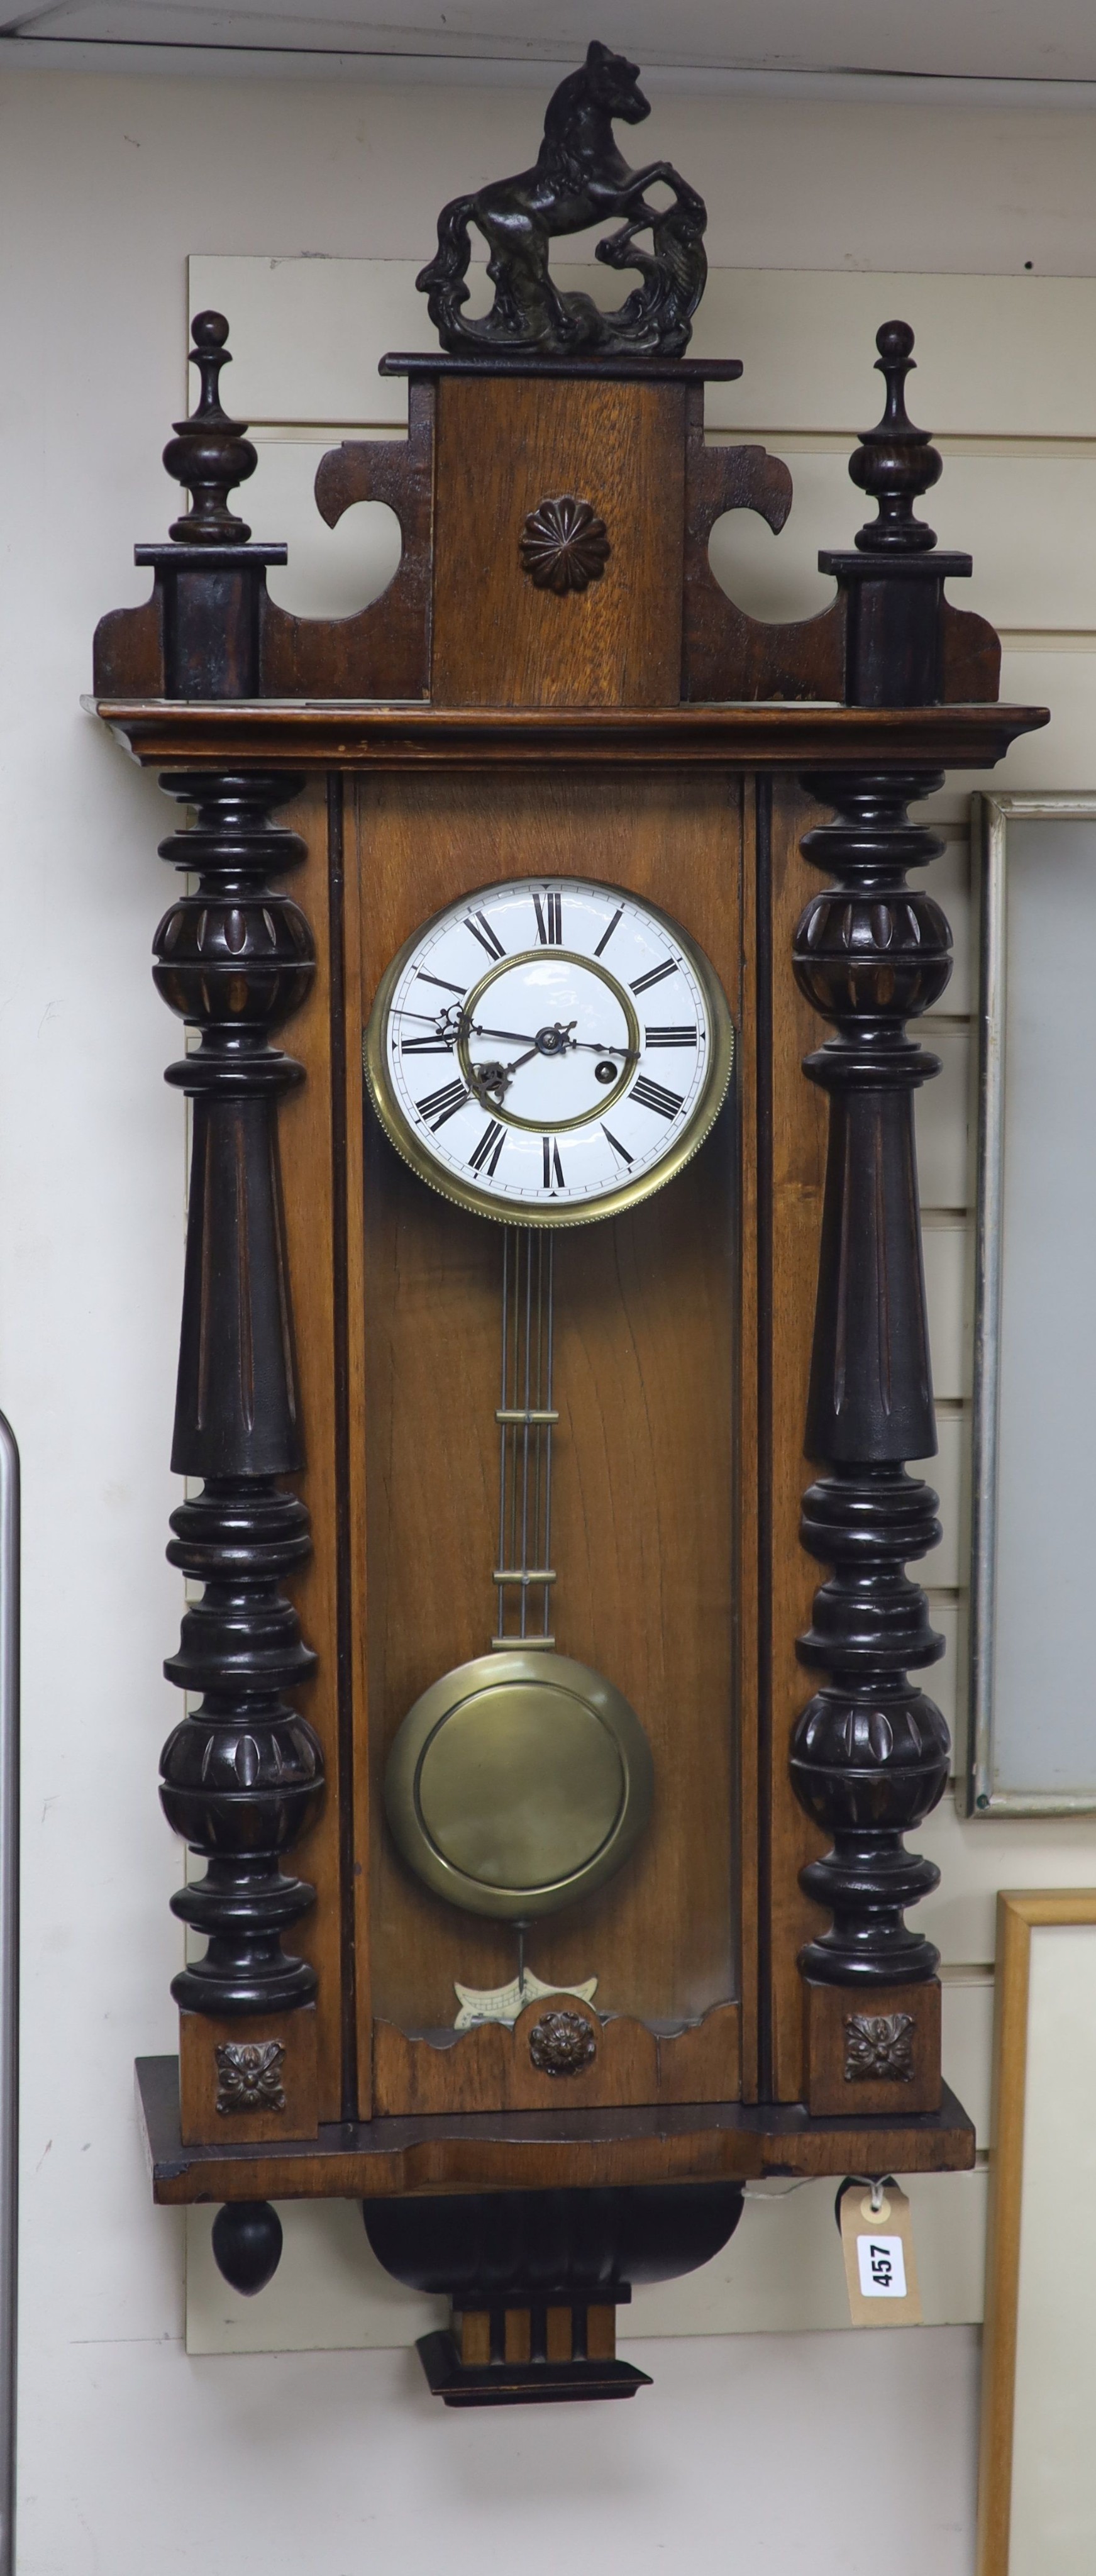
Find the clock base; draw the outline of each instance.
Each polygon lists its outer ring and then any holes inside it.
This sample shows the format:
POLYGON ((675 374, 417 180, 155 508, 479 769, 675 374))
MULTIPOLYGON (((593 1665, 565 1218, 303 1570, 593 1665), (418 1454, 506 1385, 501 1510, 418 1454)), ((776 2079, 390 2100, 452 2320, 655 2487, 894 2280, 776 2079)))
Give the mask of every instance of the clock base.
POLYGON ((633 2284, 676 2278, 712 2259, 732 2237, 744 2207, 741 2181, 697 2185, 427 2196, 364 2202, 363 2215, 371 2247, 386 2270, 409 2287, 450 2298, 451 2327, 422 2337, 417 2347, 429 2385, 446 2403, 469 2405, 548 2402, 629 2396, 648 2379, 616 2356, 616 2309, 631 2302, 633 2284))
MULTIPOLYGON (((649 2375, 615 2357, 615 2352, 556 2360, 530 2350, 522 2360, 507 2357, 515 2342, 529 2343, 538 2329, 536 2310, 500 2310, 494 2323, 498 2358, 472 2363, 463 2358, 469 2327, 492 2328, 488 2313, 463 2316, 460 2329, 438 2330, 419 2339, 416 2346, 430 2390, 450 2406, 463 2407, 563 2402, 632 2397, 638 2388, 652 2385, 649 2375)), ((607 2320, 609 2337, 615 2342, 613 2307, 584 2310, 549 2310, 546 2318, 565 2318, 570 2339, 573 2322, 590 2340, 598 2340, 598 2330, 607 2320)))
POLYGON ((440 2194, 643 2186, 873 2174, 966 2171, 975 2163, 975 2130, 946 2083, 936 2114, 868 2115, 860 2110, 856 2084, 844 2118, 812 2116, 801 2103, 650 2105, 645 2108, 412 2116, 320 2124, 315 2141, 287 2139, 274 2148, 228 2133, 211 2145, 187 2147, 180 2132, 178 2059, 164 2056, 136 2061, 138 2100, 154 2201, 159 2205, 324 2198, 405 2200, 421 2194, 426 2208, 440 2194))

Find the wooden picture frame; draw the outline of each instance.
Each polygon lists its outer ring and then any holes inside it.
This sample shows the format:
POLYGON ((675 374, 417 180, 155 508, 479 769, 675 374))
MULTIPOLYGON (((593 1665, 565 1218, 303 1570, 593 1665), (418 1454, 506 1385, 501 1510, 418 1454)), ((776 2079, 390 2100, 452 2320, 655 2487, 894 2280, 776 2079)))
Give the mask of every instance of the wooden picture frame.
POLYGON ((1087 1575, 1068 1482, 1071 1447, 1078 1486, 1087 1485, 1091 1450, 1085 1417, 1084 1176, 1088 1159, 1073 1131, 1084 1119, 1083 1084, 1069 1081, 1068 1052, 1088 1022, 1072 1009, 1069 958, 1087 955, 1085 926, 1078 916, 1071 936, 1067 914, 1071 874, 1082 906, 1096 907, 1096 872, 1071 844, 1021 846, 1017 826, 1088 825, 1096 860, 1096 792, 983 794, 972 799, 979 967, 972 1134, 975 1144, 974 1358, 970 1489, 969 1724, 965 1806, 970 1817, 1096 1812, 1096 1746, 1087 1778, 1083 1776, 1088 1642, 1085 1618, 1070 1623, 1070 1590, 1087 1606, 1087 1575), (1042 1681, 1048 1626, 1057 1639, 1057 1684, 1051 1700, 1042 1681), (1033 1497, 1053 1490, 1053 1509, 1033 1516, 1033 1497), (1031 1734, 1014 1741, 1030 1708, 1031 1734))
POLYGON ((1079 2576, 1091 2566, 1096 2539, 1096 2479, 1090 2434, 1092 2409, 1091 2312, 1096 2242, 1096 2133, 1091 2116, 1096 2080, 1096 1889, 1000 1893, 998 1905, 997 1998, 980 2458, 977 2576, 1079 2576))

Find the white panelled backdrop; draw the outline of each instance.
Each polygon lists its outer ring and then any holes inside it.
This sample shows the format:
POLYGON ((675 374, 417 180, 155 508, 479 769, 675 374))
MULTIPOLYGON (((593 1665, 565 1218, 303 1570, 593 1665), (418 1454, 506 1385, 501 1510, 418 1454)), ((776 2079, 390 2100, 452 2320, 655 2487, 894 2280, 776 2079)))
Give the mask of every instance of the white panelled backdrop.
MULTIPOLYGON (((171 1891, 181 1864, 155 1804, 156 1754, 176 1709, 160 1673, 180 1604, 162 1555, 182 1240, 180 1109, 159 1078, 175 1037, 148 979, 164 802, 79 709, 96 615, 146 592, 130 548, 166 529, 172 497, 158 455, 183 396, 188 253, 197 294, 236 317, 238 403, 262 422, 252 524, 292 543, 278 595, 301 608, 351 607, 383 574, 384 532, 309 522, 307 490, 328 430, 383 421, 372 366, 385 339, 423 341, 406 287, 446 196, 530 157, 544 100, 521 91, 41 74, 0 80, 0 637, 4 925, 0 968, 0 1397, 23 1443, 26 1477, 26 1906, 21 2570, 28 2576, 230 2575, 277 2563, 343 2576, 380 2552, 415 2576, 512 2552, 533 2572, 625 2564, 637 2576, 726 2553, 783 2572, 810 2550, 820 2576, 868 2576, 886 2532, 887 2576, 966 2576, 972 2564, 973 2405, 982 2223, 978 2177, 914 2186, 927 2311, 940 2325, 865 2339, 842 2333, 838 2240, 823 2189, 752 2200, 736 2247, 706 2276, 636 2302, 632 2322, 657 2384, 628 2409, 449 2418, 423 2394, 404 2345, 422 2318, 368 2266, 354 2209, 298 2215, 267 2301, 241 2309, 212 2272, 203 2220, 190 2231, 190 2353, 184 2349, 183 2227, 150 2209, 129 2093, 133 2053, 173 2046, 171 1891), (249 384, 248 316, 286 291, 307 316, 357 293, 355 333, 328 327, 289 372, 283 324, 266 333, 267 380, 249 384)), ((969 598, 1006 629, 1005 694, 1049 702, 1055 720, 999 773, 1006 785, 1096 788, 1096 119, 1067 114, 659 98, 656 140, 707 193, 715 278, 706 325, 749 361, 725 428, 756 430, 790 456, 799 496, 784 537, 734 523, 720 558, 747 606, 787 617, 818 601, 817 544, 844 542, 863 514, 841 459, 879 404, 869 361, 875 324, 907 310, 922 338, 911 408, 942 433, 947 469, 930 515, 979 559, 969 598)), ((930 1914, 947 1963, 948 2073, 984 2122, 996 1886, 1096 1880, 1096 1822, 966 1825, 946 1806, 922 1838, 945 1872, 930 1914)), ((945 1075, 924 1097, 922 1132, 948 1533, 932 1575, 944 1624, 958 1611, 968 974, 962 971, 938 1016, 945 1075)), ((965 939, 967 786, 957 781, 941 809, 949 846, 937 878, 965 939)))

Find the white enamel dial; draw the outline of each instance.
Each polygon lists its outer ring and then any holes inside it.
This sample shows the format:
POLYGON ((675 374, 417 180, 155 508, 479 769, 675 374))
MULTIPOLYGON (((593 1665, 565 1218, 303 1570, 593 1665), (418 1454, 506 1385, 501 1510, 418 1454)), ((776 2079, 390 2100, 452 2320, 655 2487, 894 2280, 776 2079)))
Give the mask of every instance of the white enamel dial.
POLYGON ((394 1145, 424 1178, 466 1207, 519 1223, 574 1224, 612 1213, 663 1185, 697 1149, 718 1113, 730 1079, 733 1035, 727 1004, 711 965, 696 944, 662 910, 620 889, 569 877, 510 881, 482 889, 441 912, 407 942, 381 980, 366 1036, 366 1070, 375 1107, 394 1145))

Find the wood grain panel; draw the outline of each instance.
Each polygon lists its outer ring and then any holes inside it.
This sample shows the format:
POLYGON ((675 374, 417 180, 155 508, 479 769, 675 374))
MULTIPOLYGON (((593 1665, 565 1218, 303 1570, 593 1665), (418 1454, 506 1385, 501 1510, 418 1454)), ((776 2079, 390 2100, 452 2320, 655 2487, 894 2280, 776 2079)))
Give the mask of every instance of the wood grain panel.
POLYGON ((759 1312, 757 1242, 759 1206, 758 1129, 759 1090, 757 797, 752 779, 739 783, 742 842, 742 934, 740 1027, 736 1069, 739 1142, 737 1441, 734 1464, 736 1539, 735 1578, 737 1601, 737 1710, 734 1740, 739 1808, 742 1820, 738 1886, 738 1938, 740 1967, 742 2100, 757 2101, 760 2075, 759 2022, 761 1855, 759 1656, 760 1638, 759 1474, 761 1424, 759 1408, 759 1312))
POLYGON ((337 1672, 337 1499, 333 1389, 335 1384, 331 1106, 330 951, 326 780, 318 778, 286 813, 286 822, 306 840, 307 857, 288 887, 309 918, 316 946, 317 970, 308 1003, 287 1026, 282 1044, 305 1068, 306 1082, 286 1097, 279 1120, 286 1229, 306 1467, 295 1483, 312 1516, 313 1554, 308 1564, 289 1586, 306 1636, 319 1658, 316 1679, 301 1696, 301 1707, 321 1737, 327 1782, 326 1798, 317 1822, 293 1852, 288 1866, 316 1886, 316 1905, 284 1943, 312 1960, 320 1974, 316 2010, 320 2119, 338 2119, 342 2109, 341 1966, 337 1672))
POLYGON ((803 1449, 816 1290, 827 1130, 825 1097, 801 1073, 801 1058, 824 1039, 827 1030, 798 992, 791 969, 792 935, 801 910, 820 880, 800 856, 799 839, 815 817, 791 782, 775 782, 772 791, 771 868, 772 1066, 771 1386, 772 1390, 771 1539, 769 1660, 771 1680, 770 1788, 771 2000, 773 2098, 783 2101, 801 2099, 803 2084, 803 2000, 796 1953, 830 1919, 807 1901, 798 1885, 798 1870, 825 1845, 793 1796, 788 1767, 790 1730, 811 1692, 811 1679, 795 1656, 795 1638, 807 1628, 820 1570, 799 1545, 800 1504, 810 1473, 803 1449))
MULTIPOLYGON (((600 2009, 660 2021, 692 2021, 735 1992, 732 1848, 738 1840, 731 1760, 733 1702, 733 1345, 737 1274, 733 1219, 735 1117, 727 1115, 671 1194, 620 1220, 562 1234, 557 1255, 559 1436, 552 1554, 560 1574, 554 1618, 559 1646, 609 1673, 635 1704, 653 1744, 657 1770, 656 1823, 619 1879, 531 1938, 531 1967, 561 1986, 598 1974, 600 2009)), ((355 1556, 369 1555, 369 1759, 375 1789, 391 1737, 426 1682, 489 1644, 495 1612, 490 1579, 497 1498, 497 1387, 501 1232, 448 1206, 410 1175, 367 1120, 364 1259, 352 1311, 364 1314, 369 1504, 364 1532, 359 1494, 355 1556)), ((664 903, 704 943, 740 1013, 739 792, 722 782, 591 781, 554 772, 513 780, 383 779, 357 789, 356 851, 362 891, 363 1004, 400 940, 444 902, 511 872, 593 873, 664 903)), ((452 2024, 454 1982, 489 1985, 514 1972, 514 1941, 506 1928, 456 1914, 413 1881, 392 1852, 378 1809, 370 1845, 377 2014, 409 2031, 452 2024)))
POLYGON ((343 778, 343 948, 345 1053, 346 1222, 348 1315, 347 1364, 348 1452, 346 1462, 348 1634, 353 1733, 351 1909, 354 1942, 356 2039, 354 2076, 359 2116, 366 2120, 372 2111, 372 1918, 370 1877, 365 1863, 371 1847, 372 1784, 367 1743, 369 1680, 369 1604, 365 1542, 366 1504, 366 1456, 368 1420, 364 1333, 360 1330, 364 1228, 365 1136, 362 1105, 363 949, 363 875, 355 788, 343 778))
POLYGON ((569 2108, 729 2101, 739 2094, 739 2012, 736 2004, 719 2005, 702 2021, 674 2034, 661 2034, 632 2019, 616 2018, 601 2025, 595 2011, 564 1995, 554 1999, 557 2007, 588 2022, 597 2043, 592 2064, 560 2077, 538 2071, 529 2057, 529 2035, 550 2005, 546 1997, 529 2004, 512 2027, 485 2023, 445 2045, 441 2036, 409 2038, 382 2020, 374 2029, 374 2080, 376 2113, 443 2113, 452 2109, 454 2076, 459 2072, 462 2109, 556 2110, 563 2100, 569 2108))
POLYGON ((435 706, 666 706, 679 699, 684 495, 684 390, 670 384, 447 378, 439 384, 432 695, 435 706), (605 524, 612 550, 602 577, 564 596, 536 587, 523 569, 518 551, 524 520, 543 500, 566 495, 588 501, 605 524))

